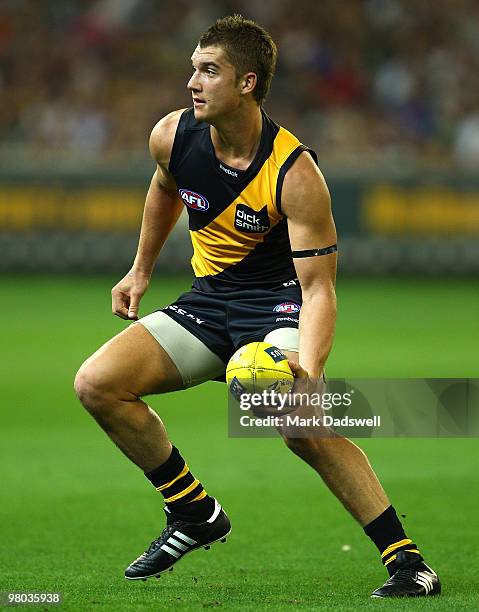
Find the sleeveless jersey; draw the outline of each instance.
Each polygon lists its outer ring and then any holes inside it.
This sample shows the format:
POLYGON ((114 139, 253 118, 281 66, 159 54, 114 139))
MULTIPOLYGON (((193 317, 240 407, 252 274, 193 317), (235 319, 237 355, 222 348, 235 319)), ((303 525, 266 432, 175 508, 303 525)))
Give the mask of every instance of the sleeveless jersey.
POLYGON ((243 171, 228 166, 216 158, 208 124, 196 121, 193 109, 187 109, 181 116, 176 132, 169 167, 189 215, 189 227, 193 250, 192 265, 195 276, 194 288, 206 291, 226 291, 243 287, 269 287, 296 277, 292 258, 286 219, 281 210, 281 190, 286 172, 301 153, 307 149, 317 162, 315 153, 300 143, 296 137, 275 123, 262 111, 263 124, 260 144, 255 157, 247 170, 243 171))

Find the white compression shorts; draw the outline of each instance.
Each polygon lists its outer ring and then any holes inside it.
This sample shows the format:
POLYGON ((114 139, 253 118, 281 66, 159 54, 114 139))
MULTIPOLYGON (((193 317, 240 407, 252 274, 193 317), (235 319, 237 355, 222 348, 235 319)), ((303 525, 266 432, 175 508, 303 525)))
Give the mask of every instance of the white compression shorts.
MULTIPOLYGON (((157 311, 143 317, 137 322, 143 325, 159 343, 172 360, 180 373, 185 388, 194 386, 216 378, 224 374, 226 366, 222 360, 202 342, 173 319, 161 311, 157 311)), ((271 343, 283 350, 299 352, 299 329, 290 327, 276 328, 265 336, 264 341, 271 343)))

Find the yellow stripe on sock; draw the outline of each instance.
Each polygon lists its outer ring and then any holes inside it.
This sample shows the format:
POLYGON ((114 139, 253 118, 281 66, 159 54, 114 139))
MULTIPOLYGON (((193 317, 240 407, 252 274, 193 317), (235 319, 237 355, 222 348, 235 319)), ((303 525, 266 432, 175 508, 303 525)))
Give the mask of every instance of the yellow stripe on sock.
POLYGON ((404 539, 402 540, 394 543, 387 547, 387 549, 381 554, 381 558, 383 558, 398 548, 412 543, 412 540, 408 539, 404 539))
POLYGON ((397 556, 398 555, 393 555, 391 558, 384 562, 384 565, 387 566, 387 565, 395 560, 396 560, 397 556))
POLYGON ((189 486, 182 491, 174 495, 169 498, 165 498, 165 503, 170 503, 179 499, 185 496, 193 490, 199 483, 200 485, 199 480, 195 479, 189 486))
MULTIPOLYGON (((397 558, 397 555, 393 555, 391 558, 384 562, 385 567, 386 566, 397 558)), ((407 549, 406 552, 410 552, 420 554, 419 550, 415 549, 407 549)))
POLYGON ((200 500, 207 496, 207 494, 205 490, 203 489, 201 493, 199 495, 189 502, 187 503, 192 503, 200 500))
POLYGON ((161 491, 166 489, 172 485, 181 478, 185 476, 189 471, 189 467, 186 463, 185 465, 181 472, 174 479, 167 483, 156 488, 156 490, 161 492, 161 491))

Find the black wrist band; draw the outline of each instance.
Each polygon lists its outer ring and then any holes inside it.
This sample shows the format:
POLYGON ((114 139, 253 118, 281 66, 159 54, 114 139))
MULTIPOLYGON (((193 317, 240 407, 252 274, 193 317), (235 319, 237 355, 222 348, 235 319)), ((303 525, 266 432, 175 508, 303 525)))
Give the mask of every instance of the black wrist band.
POLYGON ((319 249, 303 250, 299 251, 292 251, 292 258, 301 258, 318 256, 327 255, 333 253, 337 251, 337 243, 328 247, 323 248, 319 249))

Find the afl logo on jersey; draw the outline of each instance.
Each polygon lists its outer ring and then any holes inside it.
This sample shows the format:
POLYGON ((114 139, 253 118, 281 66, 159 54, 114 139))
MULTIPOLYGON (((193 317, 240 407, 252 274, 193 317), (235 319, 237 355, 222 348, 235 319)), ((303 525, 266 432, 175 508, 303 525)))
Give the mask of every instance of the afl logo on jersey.
POLYGON ((207 199, 203 196, 195 192, 188 190, 184 189, 180 189, 179 192, 181 197, 183 201, 189 208, 200 211, 207 211, 209 208, 209 203, 207 199))
POLYGON ((299 312, 301 308, 299 304, 291 302, 285 302, 280 304, 279 304, 274 307, 273 311, 279 313, 284 313, 289 314, 299 312))

